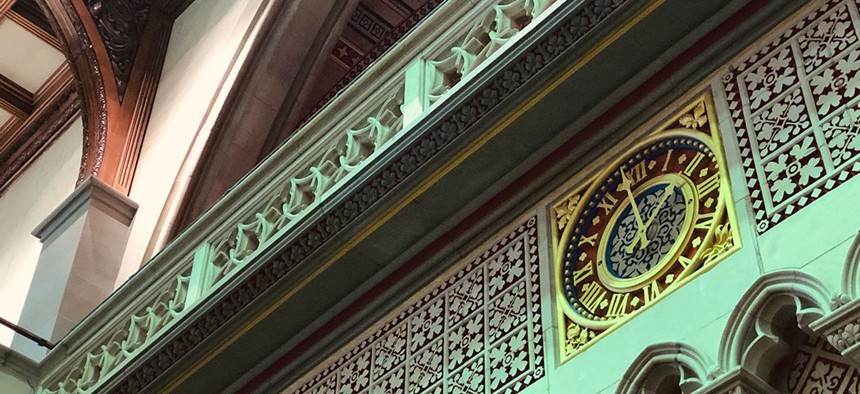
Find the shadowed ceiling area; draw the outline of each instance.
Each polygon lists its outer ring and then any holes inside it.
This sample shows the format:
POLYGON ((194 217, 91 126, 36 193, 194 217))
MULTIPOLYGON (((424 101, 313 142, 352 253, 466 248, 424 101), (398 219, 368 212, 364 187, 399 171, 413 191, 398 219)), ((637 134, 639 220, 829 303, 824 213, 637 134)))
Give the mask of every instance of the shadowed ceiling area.
POLYGON ((315 95, 308 100, 309 117, 329 101, 353 79, 399 39, 411 28, 442 1, 434 0, 364 0, 357 4, 325 64, 319 71, 319 75, 315 88, 315 95))

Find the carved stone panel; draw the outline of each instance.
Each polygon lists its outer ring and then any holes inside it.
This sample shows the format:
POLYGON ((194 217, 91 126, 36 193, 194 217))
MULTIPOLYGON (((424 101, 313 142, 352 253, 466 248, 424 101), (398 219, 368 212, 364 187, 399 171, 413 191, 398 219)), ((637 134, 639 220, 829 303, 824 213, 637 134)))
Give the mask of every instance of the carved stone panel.
POLYGON ((857 1, 816 1, 804 18, 786 27, 770 42, 729 67, 730 72, 724 75, 723 84, 741 155, 759 234, 763 233, 860 172, 860 100, 860 41, 856 32, 860 25, 857 1))
POLYGON ((518 393, 545 375, 543 332, 541 322, 536 220, 532 218, 489 247, 475 259, 448 276, 440 285, 427 289, 419 300, 400 308, 401 312, 379 328, 365 334, 365 339, 348 349, 324 369, 306 378, 294 393, 373 393, 382 392, 417 393, 518 393))

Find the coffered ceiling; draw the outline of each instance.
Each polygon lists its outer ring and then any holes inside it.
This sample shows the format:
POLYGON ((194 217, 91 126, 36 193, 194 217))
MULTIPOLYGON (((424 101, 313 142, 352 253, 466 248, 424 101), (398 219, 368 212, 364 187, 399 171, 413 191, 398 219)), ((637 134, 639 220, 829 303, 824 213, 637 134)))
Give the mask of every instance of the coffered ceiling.
POLYGON ((0 0, 0 190, 4 189, 40 151, 44 149, 69 120, 67 115, 64 119, 57 119, 57 111, 66 108, 70 102, 77 102, 73 84, 73 77, 59 43, 40 9, 34 0, 0 0))

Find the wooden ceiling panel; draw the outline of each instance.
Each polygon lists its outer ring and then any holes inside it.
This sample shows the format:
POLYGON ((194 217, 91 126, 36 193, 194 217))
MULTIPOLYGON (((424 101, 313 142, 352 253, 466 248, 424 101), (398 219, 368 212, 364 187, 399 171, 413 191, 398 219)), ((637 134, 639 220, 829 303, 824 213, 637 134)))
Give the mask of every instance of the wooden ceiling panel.
POLYGON ((28 31, 22 26, 7 18, 0 21, 0 54, 0 74, 4 75, 29 91, 37 91, 44 83, 65 60, 64 54, 28 31))

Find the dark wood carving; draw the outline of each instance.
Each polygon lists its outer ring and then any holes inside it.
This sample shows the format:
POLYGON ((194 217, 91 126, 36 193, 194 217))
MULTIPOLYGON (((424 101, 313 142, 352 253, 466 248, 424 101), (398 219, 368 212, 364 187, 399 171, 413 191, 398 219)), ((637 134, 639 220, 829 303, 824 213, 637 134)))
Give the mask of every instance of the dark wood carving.
POLYGON ((126 90, 143 33, 146 26, 153 0, 86 0, 86 4, 104 44, 113 72, 119 98, 122 100, 126 90))

